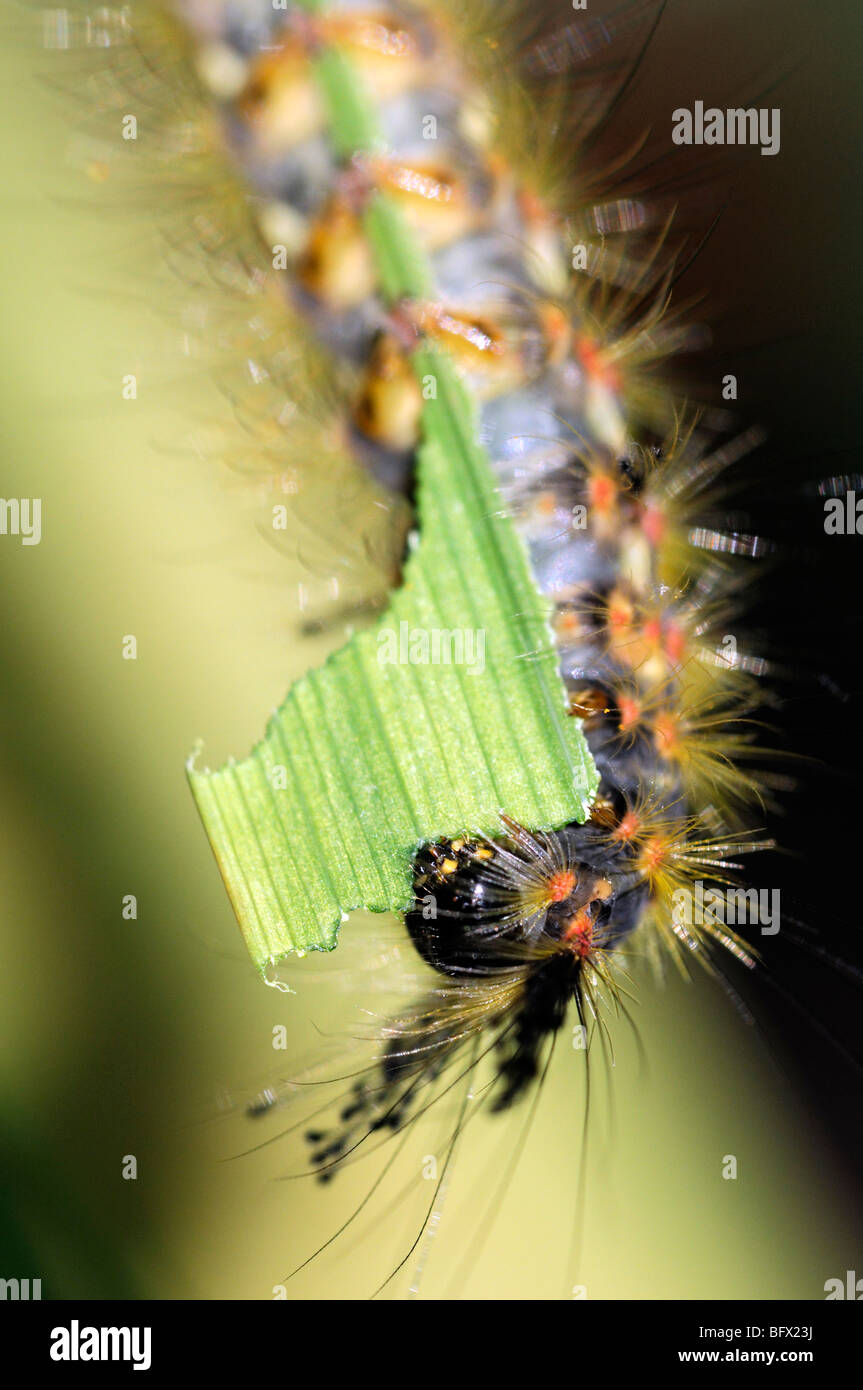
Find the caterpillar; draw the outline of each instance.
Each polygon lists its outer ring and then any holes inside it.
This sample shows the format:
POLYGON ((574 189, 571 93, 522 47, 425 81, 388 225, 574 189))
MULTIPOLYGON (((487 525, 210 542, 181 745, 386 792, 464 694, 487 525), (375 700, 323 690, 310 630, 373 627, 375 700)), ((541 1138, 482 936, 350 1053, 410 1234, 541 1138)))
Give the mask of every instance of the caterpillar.
MULTIPOLYGON (((741 593, 771 547, 752 529, 722 520, 722 477, 758 445, 756 431, 732 434, 669 388, 669 360, 697 341, 670 295, 686 256, 667 197, 614 189, 640 170, 638 145, 592 175, 589 149, 619 90, 605 73, 573 82, 572 64, 603 50, 616 32, 646 42, 663 7, 630 5, 610 25, 553 10, 536 22, 512 5, 312 5, 183 3, 175 15, 107 9, 85 20, 85 46, 134 54, 155 42, 161 64, 135 67, 139 111, 159 109, 163 82, 173 95, 161 160, 169 178, 182 155, 217 179, 224 205, 216 222, 177 181, 228 301, 211 347, 244 354, 248 372, 237 414, 251 441, 238 461, 260 492, 311 509, 312 531, 325 535, 327 506, 352 522, 354 550, 334 589, 338 615, 381 611, 391 588, 434 593, 441 574, 417 573, 430 494, 454 485, 453 457, 464 458, 465 492, 449 516, 471 518, 446 554, 454 573, 471 548, 492 554, 509 646, 500 659, 463 583, 464 632, 374 618, 376 679, 400 681, 387 709, 395 725, 407 667, 420 667, 464 721, 481 718, 469 684, 486 656, 497 681, 504 661, 530 671, 538 733, 508 721, 500 754, 486 725, 445 730, 422 713, 423 692, 404 713, 418 771, 402 762, 386 782, 379 749, 407 744, 385 728, 374 759, 355 756, 382 704, 363 690, 364 656, 356 659, 346 698, 359 730, 310 764, 299 736, 314 712, 298 698, 289 738, 252 774, 189 775, 255 963, 275 969, 288 951, 331 947, 344 906, 402 907, 418 992, 371 1027, 374 1059, 305 1132, 311 1169, 328 1183, 366 1146, 400 1141, 437 1100, 456 1091, 500 1112, 539 1093, 557 1036, 569 1021, 586 1056, 610 1049, 613 1024, 631 1022, 629 958, 701 964, 721 976, 725 960, 758 972, 759 941, 780 924, 744 880, 740 857, 775 845, 760 828, 783 777, 760 768, 755 719, 768 660, 736 645, 741 593), (350 828, 368 835, 370 855, 340 827, 331 833, 360 886, 350 903, 327 885, 335 864, 311 862, 289 846, 324 842, 319 805, 366 792, 350 828), (412 806, 435 777, 461 794, 454 807, 437 802, 373 844, 368 810, 401 783, 412 806), (288 845, 281 860, 233 853, 236 828, 256 834, 284 814, 288 845), (474 745, 488 758, 493 791, 509 775, 514 801, 493 806, 471 788, 474 745), (300 889, 322 919, 315 937, 291 925, 300 889), (522 575, 529 575, 539 606, 524 613, 522 575), (393 848, 410 845, 408 892, 393 848), (530 751, 550 762, 539 770, 534 788, 530 751), (301 462, 284 468, 286 439, 301 462), (219 789, 239 784, 235 807, 219 789)), ((464 1099, 447 1142, 427 1221, 392 1276, 399 1273, 433 1224, 466 1116, 464 1099)), ((325 719, 337 710, 335 680, 314 690, 325 719)), ((285 1097, 268 1086, 250 1107, 267 1116, 285 1097)), ((76 19, 50 20, 54 46, 65 47, 76 19)), ((513 680, 494 713, 517 699, 513 680)), ((113 76, 100 98, 116 100, 113 76)), ((310 622, 329 623, 325 603, 310 622)))

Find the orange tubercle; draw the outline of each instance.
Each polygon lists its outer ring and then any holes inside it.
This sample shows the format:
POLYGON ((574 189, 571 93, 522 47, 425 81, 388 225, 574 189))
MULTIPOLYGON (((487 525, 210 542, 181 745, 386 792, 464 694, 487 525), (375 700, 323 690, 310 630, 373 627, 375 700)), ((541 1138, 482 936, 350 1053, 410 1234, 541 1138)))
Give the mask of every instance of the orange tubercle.
POLYGON ((671 665, 676 666, 681 664, 686 651, 686 636, 682 629, 676 624, 670 624, 666 630, 664 644, 665 653, 671 665))
POLYGON ((575 873, 570 870, 561 870, 552 876, 548 884, 548 891, 549 901, 553 903, 561 902, 572 893, 576 885, 577 879, 575 873))
POLYGON ((607 611, 607 618, 609 626, 613 631, 619 632, 630 627, 633 621, 634 613, 632 604, 622 595, 617 590, 609 596, 607 611))
POLYGON ((619 714, 619 728, 623 731, 630 729, 638 722, 642 714, 641 704, 635 697, 627 695, 618 696, 617 702, 619 714))
POLYGON ((587 375, 606 386, 613 391, 620 391, 622 384, 621 372, 614 366, 607 362, 601 349, 595 341, 589 338, 580 338, 576 345, 576 353, 587 375))
POLYGON ((552 215, 547 208, 545 202, 531 188, 523 187, 517 191, 517 198, 520 210, 525 218, 532 221, 550 220, 552 215))
POLYGON ((662 868, 667 856, 669 846, 667 841, 663 836, 653 835, 645 840, 638 862, 640 870, 649 878, 653 876, 662 868))
POLYGON ((639 830, 641 819, 635 811, 627 810, 613 832, 611 838, 621 842, 628 842, 634 838, 639 830))
POLYGON ((480 316, 451 310, 440 304, 430 302, 416 307, 416 318, 421 331, 444 342, 462 364, 471 365, 476 359, 501 358, 505 353, 504 331, 491 320, 480 316))
POLYGON ((648 505, 644 510, 641 520, 642 529, 652 547, 657 548, 662 544, 666 531, 666 519, 662 511, 655 506, 648 505))
POLYGON ((603 472, 596 472, 589 478, 587 491, 589 502, 592 508, 601 513, 606 513, 612 510, 617 500, 617 486, 613 478, 603 472))
POLYGON ((642 630, 645 640, 653 646, 659 646, 662 638, 662 627, 659 617, 651 617, 644 621, 642 630))
POLYGON ((579 615, 575 610, 565 609, 557 612, 554 618, 554 627, 557 634, 562 637, 574 637, 581 631, 581 620, 579 615))
POLYGON ((582 958, 589 954, 593 943, 593 925, 589 909, 584 907, 570 919, 563 938, 574 952, 582 958))
POLYGON ((654 739, 659 753, 666 756, 673 756, 678 742, 680 732, 677 718, 669 712, 664 712, 657 715, 653 722, 654 739))
POLYGON ((339 44, 362 51, 381 59, 404 60, 418 55, 419 44, 413 34, 406 28, 398 24, 384 11, 371 10, 365 12, 331 15, 317 21, 317 32, 321 38, 325 38, 334 44, 339 44))

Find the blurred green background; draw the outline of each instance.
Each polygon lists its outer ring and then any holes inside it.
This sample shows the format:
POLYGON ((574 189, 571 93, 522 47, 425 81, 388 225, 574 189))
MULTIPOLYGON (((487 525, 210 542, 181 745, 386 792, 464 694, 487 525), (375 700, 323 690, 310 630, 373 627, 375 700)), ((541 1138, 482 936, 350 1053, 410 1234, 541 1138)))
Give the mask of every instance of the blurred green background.
MULTIPOLYGON (((328 640, 297 638, 296 586, 303 569, 263 545, 235 479, 181 447, 184 419, 227 409, 212 383, 164 357, 165 323, 140 289, 159 260, 158 242, 142 233, 146 208, 95 219, 86 188, 65 165, 75 115, 33 77, 16 16, 2 75, 2 406, 3 495, 43 498, 43 538, 39 547, 0 537, 4 621, 2 661, 0 1032, 3 1185, 0 1277, 42 1277, 44 1297, 264 1298, 362 1199, 378 1169, 360 1164, 327 1189, 280 1180, 296 1156, 279 1144, 230 1160, 263 1136, 250 1121, 217 1115, 220 1096, 280 1069, 271 1029, 284 1022, 294 1049, 348 1016, 343 992, 324 988, 309 1005, 301 962, 292 974, 295 996, 266 990, 249 966, 184 779, 184 759, 202 736, 210 764, 247 750, 292 677, 323 656, 328 640), (138 372, 138 400, 121 400, 121 377, 138 372), (122 637, 137 636, 138 661, 121 660, 122 637), (137 921, 122 919, 122 897, 137 896, 137 921), (137 1156, 137 1180, 122 1179, 123 1158, 137 1156)), ((859 1265, 860 1234, 849 1196, 802 1104, 718 990, 702 977, 658 990, 647 976, 638 979, 637 1019, 649 1065, 645 1075, 628 1034, 616 1030, 617 1060, 608 1090, 598 1068, 592 1107, 582 1251, 575 1267, 566 1254, 576 1206, 584 1090, 578 1057, 563 1039, 531 1136, 481 1253, 470 1261, 476 1223, 500 1180, 524 1115, 473 1124, 465 1137, 421 1290, 424 1296, 559 1298, 577 1281, 591 1298, 822 1297, 824 1281, 859 1265), (738 1180, 722 1180, 723 1156, 737 1156, 738 1180)), ((408 1197, 385 1224, 384 1201, 344 1241, 287 1287, 289 1296, 365 1297, 404 1253, 429 1192, 419 1169, 433 1139, 416 1133, 391 1189, 408 1197)), ((770 24, 788 8, 768 5, 770 24)))

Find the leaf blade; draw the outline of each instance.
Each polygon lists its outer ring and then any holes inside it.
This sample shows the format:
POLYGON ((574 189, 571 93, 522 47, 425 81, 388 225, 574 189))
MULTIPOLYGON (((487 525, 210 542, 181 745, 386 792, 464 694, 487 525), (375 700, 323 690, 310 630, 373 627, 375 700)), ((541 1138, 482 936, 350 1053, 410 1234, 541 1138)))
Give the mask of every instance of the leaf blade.
MULTIPOLYGON (((422 346, 412 359, 419 381, 436 387, 422 410, 423 441, 417 457, 417 506, 421 539, 404 566, 403 584, 378 622, 295 684, 247 759, 210 773, 188 765, 190 784, 252 958, 261 971, 291 952, 334 948, 342 918, 355 909, 404 911, 411 901, 411 861, 419 843, 458 833, 498 834, 502 811, 537 831, 586 818, 599 779, 577 721, 569 717, 549 622, 552 604, 535 590, 525 545, 501 507, 491 463, 478 442, 475 408, 447 355, 422 346), (471 662, 417 665, 411 659, 411 640, 435 639, 473 644, 471 662), (381 660, 385 650, 398 652, 395 661, 381 660)), ((366 225, 387 300, 428 296, 430 269, 394 204, 379 193, 366 212, 366 225)), ((379 139, 374 114, 345 58, 329 50, 315 61, 328 102, 335 147, 345 153, 373 147, 379 139)))

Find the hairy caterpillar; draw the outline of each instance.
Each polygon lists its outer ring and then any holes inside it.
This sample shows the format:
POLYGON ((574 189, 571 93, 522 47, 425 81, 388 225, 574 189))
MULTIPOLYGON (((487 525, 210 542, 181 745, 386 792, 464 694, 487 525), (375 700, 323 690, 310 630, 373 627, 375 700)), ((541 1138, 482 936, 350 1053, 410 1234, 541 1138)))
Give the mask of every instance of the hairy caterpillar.
MULTIPOLYGON (((752 704, 751 681, 759 663, 724 658, 728 554, 757 552, 756 538, 704 523, 692 500, 725 459, 712 457, 702 431, 677 421, 654 370, 679 340, 650 304, 627 335, 617 314, 645 284, 651 297, 663 298, 662 217, 630 251, 608 251, 610 212, 594 221, 599 265, 623 290, 573 303, 565 287, 572 233, 562 234, 542 202, 522 196, 524 222, 499 237, 501 258, 450 268, 453 300, 479 285, 476 304, 456 309, 438 300, 361 322, 373 275, 356 223, 371 189, 419 190, 417 225, 435 254, 478 234, 470 196, 460 197, 450 170, 431 172, 414 161, 350 161, 342 179, 323 143, 323 172, 278 167, 277 192, 294 188, 305 226, 280 206, 265 209, 283 230, 286 256, 291 232, 306 237, 293 264, 311 320, 332 348, 347 350, 363 367, 352 428, 365 461, 384 483, 404 486, 419 401, 404 358, 414 339, 446 337, 477 396, 483 400, 483 439, 499 474, 504 503, 530 545, 534 573, 558 601, 555 621, 574 717, 581 720, 606 786, 587 826, 535 833, 511 823, 499 836, 456 836, 422 848, 414 868, 418 902, 408 927, 421 957, 445 978, 403 1018, 390 1023, 389 1059, 349 1106, 344 1126, 406 1120, 400 1098, 426 1084, 457 1045, 501 1027, 498 1103, 507 1104, 538 1075, 545 1042, 560 1025, 564 1004, 575 998, 587 1023, 610 982, 605 957, 640 927, 646 946, 663 936, 675 948, 717 937, 746 964, 753 959, 737 933, 671 918, 672 894, 723 874, 744 839, 742 806, 758 787, 742 760, 748 748, 733 722, 752 704), (696 684, 685 701, 673 675, 694 646, 700 654, 689 674, 696 684), (430 884, 440 914, 435 920, 421 913, 430 884), (575 330, 589 314, 601 327, 586 339, 575 330), (651 929, 644 919, 648 899, 657 899, 651 929), (683 535, 696 549, 681 559, 683 535)), ((237 109, 241 155, 265 182, 297 130, 314 141, 320 113, 307 83, 308 48, 357 40, 349 20, 328 30, 326 15, 319 24, 298 19, 281 54, 265 54, 256 67, 253 42, 243 38, 238 53, 255 68, 227 108, 237 109)), ((384 92, 412 93, 417 65, 434 57, 434 31, 411 45, 398 30, 371 52, 370 71, 384 70, 391 49, 409 51, 408 76, 381 78, 384 92)), ((490 202, 486 134, 465 187, 479 187, 480 211, 490 202)), ((326 1168, 354 1141, 338 1130, 313 1143, 326 1168)), ((216 86, 230 81, 228 54, 209 52, 216 86)), ((640 217, 634 206, 614 204, 614 216, 640 217)))

